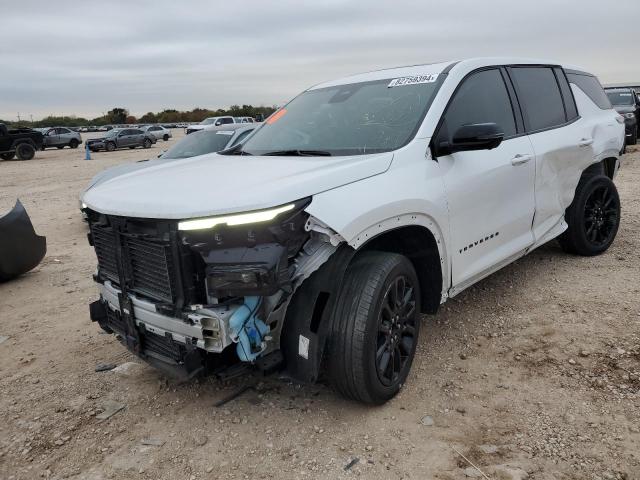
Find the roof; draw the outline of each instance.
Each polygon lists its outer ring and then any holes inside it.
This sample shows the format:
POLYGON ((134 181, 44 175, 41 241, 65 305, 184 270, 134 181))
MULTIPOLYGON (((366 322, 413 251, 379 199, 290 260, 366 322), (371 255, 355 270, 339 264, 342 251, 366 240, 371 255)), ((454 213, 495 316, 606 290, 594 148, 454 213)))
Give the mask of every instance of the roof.
POLYGON ((534 59, 518 57, 479 57, 456 61, 454 60, 450 61, 390 68, 361 73, 326 82, 311 87, 310 90, 340 85, 418 75, 440 74, 449 68, 452 70, 466 70, 470 71, 484 66, 503 65, 525 64, 538 65, 561 65, 565 68, 574 70, 585 71, 583 68, 545 59, 534 59))

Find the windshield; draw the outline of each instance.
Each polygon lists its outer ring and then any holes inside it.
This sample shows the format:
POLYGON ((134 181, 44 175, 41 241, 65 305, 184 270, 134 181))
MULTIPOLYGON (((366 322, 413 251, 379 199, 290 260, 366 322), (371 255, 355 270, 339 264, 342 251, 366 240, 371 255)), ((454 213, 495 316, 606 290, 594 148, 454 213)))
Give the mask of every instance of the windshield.
POLYGON ((205 154, 219 151, 225 148, 235 132, 230 130, 221 130, 215 131, 209 130, 205 130, 188 135, 185 137, 168 150, 162 157, 173 159, 186 158, 205 154))
POLYGON ((244 145, 243 152, 254 155, 303 153, 325 155, 359 155, 396 150, 409 142, 415 134, 437 90, 436 74, 419 76, 343 85, 306 91, 271 116, 265 123, 244 145))
POLYGON ((631 90, 608 90, 606 92, 612 105, 633 105, 635 102, 631 90))
POLYGON ((208 125, 213 124, 216 120, 216 118, 207 118, 200 122, 201 125, 208 125))
POLYGON ((105 138, 109 137, 114 137, 123 130, 119 129, 111 129, 113 130, 109 130, 105 135, 105 138))

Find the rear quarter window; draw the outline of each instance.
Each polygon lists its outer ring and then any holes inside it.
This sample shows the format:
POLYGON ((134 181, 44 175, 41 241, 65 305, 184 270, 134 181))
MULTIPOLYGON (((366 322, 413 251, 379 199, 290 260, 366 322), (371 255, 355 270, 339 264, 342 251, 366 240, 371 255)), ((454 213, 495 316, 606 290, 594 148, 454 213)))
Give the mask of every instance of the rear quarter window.
POLYGON ((567 77, 570 83, 575 85, 581 90, 600 108, 605 110, 613 108, 602 86, 596 77, 587 74, 567 72, 567 77))

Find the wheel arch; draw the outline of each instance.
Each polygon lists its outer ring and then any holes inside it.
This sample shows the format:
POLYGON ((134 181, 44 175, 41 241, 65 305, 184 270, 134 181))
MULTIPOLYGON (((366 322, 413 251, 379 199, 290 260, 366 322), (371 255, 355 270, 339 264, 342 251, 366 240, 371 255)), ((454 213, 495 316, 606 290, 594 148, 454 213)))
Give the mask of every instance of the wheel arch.
POLYGON ((22 144, 29 144, 35 148, 36 148, 36 144, 35 143, 31 138, 19 138, 14 141, 11 148, 14 150, 17 149, 18 146, 22 144))
POLYGON ((618 162, 618 158, 614 157, 606 157, 590 165, 583 171, 582 176, 600 175, 604 175, 613 180, 616 173, 617 166, 618 162))
MULTIPOLYGON (((431 228, 427 226, 418 224, 404 224, 381 231, 385 222, 381 222, 368 229, 355 238, 356 243, 364 238, 366 240, 357 247, 356 256, 361 252, 368 251, 380 251, 404 255, 410 260, 417 274, 420 285, 422 313, 435 313, 445 297, 448 267, 448 263, 444 251, 443 242, 438 230, 433 228, 434 223, 430 220, 431 228)), ((399 224, 403 223, 402 215, 391 220, 399 224)), ((417 214, 410 214, 410 220, 417 221, 417 214)))

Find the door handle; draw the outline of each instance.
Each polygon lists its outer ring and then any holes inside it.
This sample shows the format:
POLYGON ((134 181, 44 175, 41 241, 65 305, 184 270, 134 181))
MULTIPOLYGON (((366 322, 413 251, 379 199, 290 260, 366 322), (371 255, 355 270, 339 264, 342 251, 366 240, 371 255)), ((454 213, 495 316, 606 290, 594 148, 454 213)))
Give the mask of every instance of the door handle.
POLYGON ((579 145, 581 147, 586 147, 592 145, 594 141, 593 139, 584 138, 580 140, 579 145))
POLYGON ((514 166, 522 165, 527 163, 528 162, 532 159, 532 155, 526 154, 519 154, 515 155, 511 160, 511 164, 514 166))

